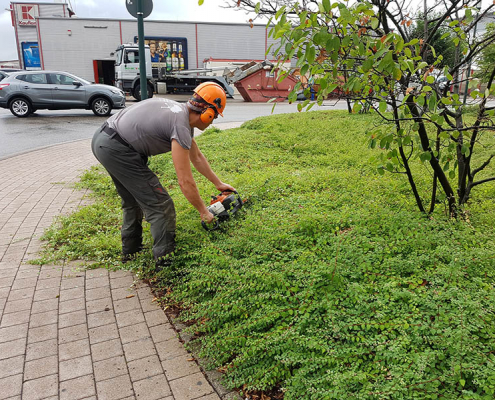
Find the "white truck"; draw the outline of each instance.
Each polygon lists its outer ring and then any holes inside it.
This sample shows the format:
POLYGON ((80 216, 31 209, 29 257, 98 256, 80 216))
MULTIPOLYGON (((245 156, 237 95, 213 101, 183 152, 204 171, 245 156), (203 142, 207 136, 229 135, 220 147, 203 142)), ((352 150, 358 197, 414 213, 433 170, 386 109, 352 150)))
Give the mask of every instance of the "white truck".
MULTIPOLYGON (((233 97, 234 91, 223 76, 206 75, 214 69, 205 69, 185 70, 168 68, 168 64, 162 67, 153 67, 150 51, 150 45, 145 45, 146 75, 148 87, 148 98, 152 98, 153 94, 158 92, 158 83, 165 83, 167 93, 184 92, 191 92, 196 86, 205 81, 212 81, 216 82, 222 86, 226 92, 228 97, 233 97)), ((138 102, 141 98, 139 58, 139 48, 137 43, 119 45, 114 54, 115 58, 115 86, 132 95, 138 102)))

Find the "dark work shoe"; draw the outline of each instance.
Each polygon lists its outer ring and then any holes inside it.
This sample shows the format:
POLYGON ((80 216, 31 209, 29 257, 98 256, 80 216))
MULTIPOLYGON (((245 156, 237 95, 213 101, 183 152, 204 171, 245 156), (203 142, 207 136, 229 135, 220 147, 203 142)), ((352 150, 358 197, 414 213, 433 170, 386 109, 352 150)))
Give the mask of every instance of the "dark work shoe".
POLYGON ((121 258, 121 262, 125 264, 126 263, 132 261, 136 259, 139 253, 140 252, 136 252, 132 253, 128 253, 130 254, 122 253, 121 258))
POLYGON ((156 272, 160 272, 171 268, 173 264, 173 259, 171 255, 167 255, 159 258, 155 261, 155 270, 156 272))

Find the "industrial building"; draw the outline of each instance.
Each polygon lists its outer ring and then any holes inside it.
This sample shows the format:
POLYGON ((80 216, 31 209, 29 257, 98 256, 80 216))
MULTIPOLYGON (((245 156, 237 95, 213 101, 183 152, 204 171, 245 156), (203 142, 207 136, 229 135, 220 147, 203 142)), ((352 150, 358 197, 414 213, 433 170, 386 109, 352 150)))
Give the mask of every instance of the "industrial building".
MULTIPOLYGON (((12 23, 15 31, 20 67, 26 69, 64 70, 93 82, 112 84, 115 74, 112 54, 118 45, 137 42, 137 24, 135 19, 113 19, 77 18, 67 4, 59 2, 51 3, 45 2, 33 3, 11 2, 12 23)), ((205 60, 219 64, 240 63, 267 58, 266 51, 274 41, 268 35, 268 28, 264 25, 255 25, 251 27, 245 24, 224 23, 158 21, 145 20, 145 38, 148 43, 180 43, 185 69, 203 68, 205 60)))

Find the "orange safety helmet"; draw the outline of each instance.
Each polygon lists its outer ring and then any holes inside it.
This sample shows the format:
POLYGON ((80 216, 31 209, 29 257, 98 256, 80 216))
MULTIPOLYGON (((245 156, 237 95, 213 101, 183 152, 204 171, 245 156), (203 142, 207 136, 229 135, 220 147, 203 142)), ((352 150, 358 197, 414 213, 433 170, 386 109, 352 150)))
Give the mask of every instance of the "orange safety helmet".
POLYGON ((208 123, 212 121, 216 118, 218 114, 222 116, 226 105, 226 95, 224 90, 219 84, 212 82, 204 82, 198 86, 194 89, 194 93, 201 97, 209 106, 203 110, 201 114, 201 122, 208 123))

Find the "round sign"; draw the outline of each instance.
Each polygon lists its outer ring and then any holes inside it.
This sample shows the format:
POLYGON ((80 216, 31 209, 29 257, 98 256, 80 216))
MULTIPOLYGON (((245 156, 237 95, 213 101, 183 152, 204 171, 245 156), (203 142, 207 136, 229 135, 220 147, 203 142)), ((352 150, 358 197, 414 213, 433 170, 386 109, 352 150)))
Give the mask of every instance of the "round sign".
POLYGON ((128 11, 133 17, 137 18, 138 16, 138 1, 141 1, 143 18, 147 18, 151 13, 153 8, 153 4, 152 0, 126 0, 126 7, 128 11))

